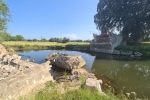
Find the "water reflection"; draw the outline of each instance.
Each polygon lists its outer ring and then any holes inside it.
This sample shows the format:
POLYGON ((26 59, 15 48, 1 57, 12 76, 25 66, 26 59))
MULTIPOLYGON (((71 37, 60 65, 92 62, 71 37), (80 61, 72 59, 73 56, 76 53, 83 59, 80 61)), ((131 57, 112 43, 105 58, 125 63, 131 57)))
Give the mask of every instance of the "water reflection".
POLYGON ((135 91, 138 95, 138 96, 142 98, 146 96, 146 97, 150 98, 149 94, 150 82, 150 76, 149 78, 150 70, 150 61, 147 59, 133 59, 131 60, 123 58, 117 57, 112 57, 108 59, 105 58, 107 57, 98 56, 100 57, 96 57, 95 61, 94 61, 92 69, 95 69, 95 74, 98 76, 105 76, 116 81, 114 82, 121 88, 125 87, 124 93, 129 92, 135 91))
POLYGON ((35 51, 33 50, 31 51, 18 51, 17 53, 21 55, 22 55, 22 59, 25 60, 27 59, 34 60, 35 63, 40 63, 38 64, 45 62, 44 58, 45 60, 45 56, 46 57, 53 52, 60 53, 64 53, 74 55, 81 55, 86 62, 86 69, 89 71, 91 71, 91 68, 95 58, 96 57, 88 53, 84 52, 73 51, 63 50, 39 50, 35 51))

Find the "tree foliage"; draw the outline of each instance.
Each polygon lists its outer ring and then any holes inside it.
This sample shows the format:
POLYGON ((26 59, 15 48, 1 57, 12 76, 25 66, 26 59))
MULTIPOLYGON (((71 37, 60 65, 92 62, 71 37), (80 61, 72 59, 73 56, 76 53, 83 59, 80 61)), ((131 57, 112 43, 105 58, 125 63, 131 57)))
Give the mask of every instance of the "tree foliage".
POLYGON ((42 42, 47 42, 46 38, 42 38, 41 41, 42 42))
POLYGON ((70 39, 65 37, 62 39, 62 43, 66 43, 70 41, 70 39))
POLYGON ((61 38, 51 38, 50 37, 49 42, 55 42, 62 43, 66 43, 70 41, 70 39, 65 37, 63 39, 61 38))
POLYGON ((21 35, 12 36, 9 34, 5 32, 0 32, 1 42, 4 41, 24 41, 25 40, 23 36, 21 35))
POLYGON ((25 40, 23 36, 21 35, 17 35, 15 37, 17 42, 18 41, 24 41, 25 40))
POLYGON ((5 32, 0 32, 0 37, 3 38, 3 41, 10 41, 11 39, 11 35, 5 32))
POLYGON ((150 0, 99 0, 99 2, 97 6, 97 13, 94 17, 94 21, 97 26, 97 28, 103 32, 111 32, 115 30, 113 29, 116 29, 123 35, 124 39, 132 41, 137 42, 142 38, 148 37, 150 32, 150 0))
POLYGON ((0 0, 0 32, 7 30, 6 29, 6 25, 10 18, 9 8, 8 7, 6 3, 2 0, 0 0))

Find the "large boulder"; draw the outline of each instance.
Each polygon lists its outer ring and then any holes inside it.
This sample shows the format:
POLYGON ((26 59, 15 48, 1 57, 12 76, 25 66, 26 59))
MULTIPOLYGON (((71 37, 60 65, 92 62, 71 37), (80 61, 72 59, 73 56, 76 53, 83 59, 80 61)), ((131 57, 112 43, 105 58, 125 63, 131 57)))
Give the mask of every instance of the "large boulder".
POLYGON ((85 62, 83 58, 79 55, 71 55, 65 54, 54 53, 50 54, 48 57, 44 58, 52 63, 51 64, 56 66, 59 67, 63 68, 67 70, 78 69, 84 66, 85 66, 86 63, 85 62))

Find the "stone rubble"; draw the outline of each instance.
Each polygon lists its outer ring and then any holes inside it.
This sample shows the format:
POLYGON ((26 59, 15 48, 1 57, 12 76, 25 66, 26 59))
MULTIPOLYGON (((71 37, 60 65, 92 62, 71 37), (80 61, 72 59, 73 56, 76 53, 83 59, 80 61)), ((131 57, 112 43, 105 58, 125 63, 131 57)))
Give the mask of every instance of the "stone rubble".
POLYGON ((75 55, 71 55, 63 54, 53 53, 46 58, 47 61, 46 62, 42 64, 38 64, 31 62, 27 59, 26 61, 21 60, 21 56, 16 55, 18 54, 13 54, 11 55, 6 53, 0 52, 0 100, 8 100, 15 99, 30 92, 31 90, 37 87, 38 87, 38 85, 42 84, 48 81, 54 81, 53 78, 54 71, 53 74, 51 70, 52 65, 54 65, 65 69, 70 70, 72 75, 66 76, 60 76, 54 77, 56 81, 61 82, 59 83, 67 82, 71 82, 66 84, 68 84, 70 89, 74 89, 74 88, 78 89, 81 85, 80 78, 83 77, 86 79, 86 86, 89 87, 93 88, 94 87, 102 94, 101 88, 102 80, 97 80, 94 74, 92 73, 90 73, 83 68, 81 67, 85 66, 85 62, 83 58, 81 56, 75 55), (89 80, 92 80, 92 83, 89 82, 89 80), (94 86, 93 84, 94 82, 94 86))
POLYGON ((0 100, 6 100, 15 99, 22 95, 28 94, 31 90, 35 88, 39 85, 44 83, 48 81, 54 81, 53 78, 53 77, 50 72, 52 66, 50 65, 50 61, 48 61, 42 64, 37 64, 32 62, 26 61, 21 60, 21 56, 19 56, 16 54, 14 54, 10 55, 6 53, 0 52, 0 100))

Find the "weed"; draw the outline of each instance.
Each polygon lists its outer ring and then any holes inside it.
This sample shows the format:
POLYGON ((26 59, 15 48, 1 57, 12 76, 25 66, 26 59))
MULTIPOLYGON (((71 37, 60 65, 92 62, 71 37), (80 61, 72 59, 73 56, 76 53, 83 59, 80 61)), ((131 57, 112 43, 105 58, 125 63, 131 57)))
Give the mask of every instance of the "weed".
POLYGON ((86 82, 86 79, 85 78, 81 76, 80 79, 81 83, 81 87, 85 87, 84 86, 86 82))
POLYGON ((65 79, 67 78, 67 74, 66 70, 62 73, 65 79))

